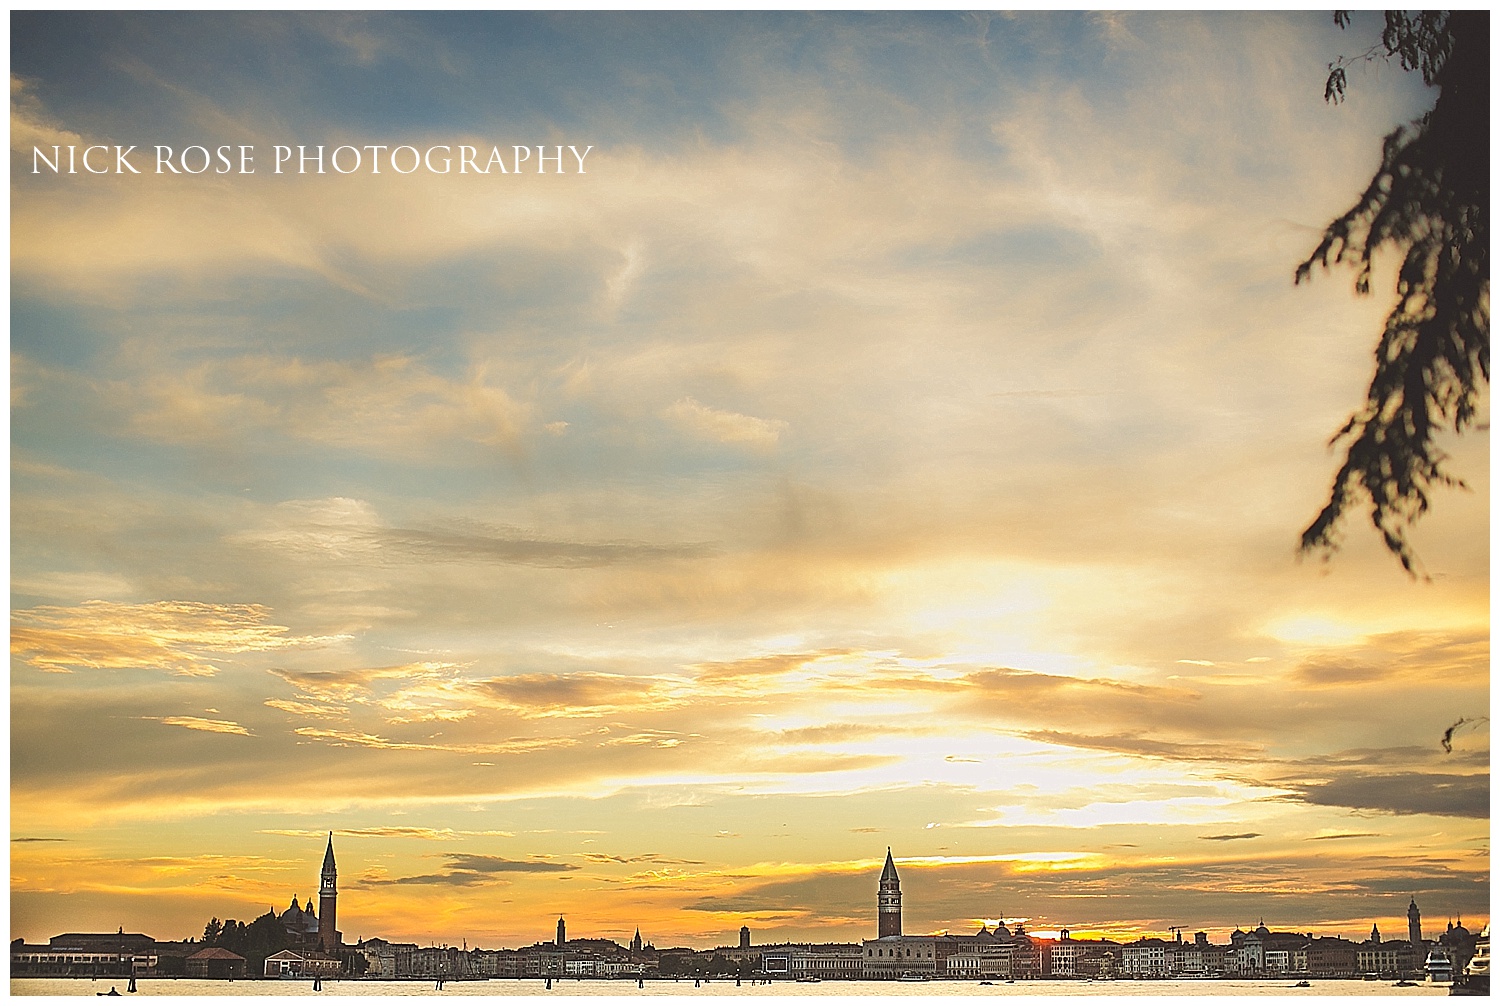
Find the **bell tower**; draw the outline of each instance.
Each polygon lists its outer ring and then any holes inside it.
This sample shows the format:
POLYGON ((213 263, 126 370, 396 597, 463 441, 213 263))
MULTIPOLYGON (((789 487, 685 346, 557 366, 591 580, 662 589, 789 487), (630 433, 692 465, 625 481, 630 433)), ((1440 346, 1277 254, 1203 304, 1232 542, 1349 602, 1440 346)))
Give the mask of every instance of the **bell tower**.
POLYGON ((1408 938, 1414 949, 1420 947, 1422 943, 1420 911, 1416 904, 1413 896, 1410 902, 1407 913, 1408 921, 1408 938))
POLYGON ((878 901, 878 937, 902 936, 901 903, 901 895, 899 879, 889 846, 887 856, 879 882, 878 901))
POLYGON ((322 950, 330 954, 338 952, 341 942, 340 935, 336 929, 336 910, 337 896, 336 877, 337 873, 332 841, 332 833, 330 832, 322 868, 319 892, 318 943, 322 950))

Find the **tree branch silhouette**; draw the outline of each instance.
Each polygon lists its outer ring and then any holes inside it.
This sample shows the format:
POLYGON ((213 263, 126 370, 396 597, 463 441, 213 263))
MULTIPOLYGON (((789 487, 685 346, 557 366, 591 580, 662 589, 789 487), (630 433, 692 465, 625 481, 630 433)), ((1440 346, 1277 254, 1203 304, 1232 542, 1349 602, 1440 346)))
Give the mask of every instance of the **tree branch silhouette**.
MULTIPOLYGON (((1369 294, 1374 255, 1386 247, 1404 253, 1396 284, 1397 304, 1388 316, 1375 352, 1376 368, 1364 404, 1329 441, 1347 444, 1344 463, 1334 478, 1328 503, 1301 535, 1300 553, 1321 552, 1326 559, 1338 548, 1335 533, 1348 508, 1367 498, 1372 524, 1406 571, 1415 576, 1417 559, 1406 533, 1430 507, 1429 491, 1436 486, 1465 486, 1443 467, 1448 458, 1436 445, 1434 435, 1446 429, 1459 434, 1474 423, 1480 396, 1489 379, 1489 250, 1488 227, 1489 130, 1489 14, 1485 11, 1404 13, 1390 10, 1380 44, 1358 58, 1331 63, 1324 99, 1335 104, 1344 99, 1348 67, 1363 60, 1398 58, 1403 70, 1420 70, 1424 82, 1440 90, 1432 110, 1385 137, 1380 165, 1355 206, 1329 224, 1318 247, 1295 271, 1295 283, 1310 279, 1314 266, 1353 265, 1356 292, 1369 294)), ((1350 15, 1338 11, 1334 23, 1347 27, 1350 15)))

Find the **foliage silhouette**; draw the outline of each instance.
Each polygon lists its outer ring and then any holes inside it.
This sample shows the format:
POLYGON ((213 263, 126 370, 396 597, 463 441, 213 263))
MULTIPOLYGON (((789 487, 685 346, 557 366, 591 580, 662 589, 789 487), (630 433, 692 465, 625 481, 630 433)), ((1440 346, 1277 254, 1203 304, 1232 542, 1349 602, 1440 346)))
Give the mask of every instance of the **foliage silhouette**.
MULTIPOLYGON (((1317 249, 1296 269, 1295 282, 1310 279, 1313 269, 1348 262, 1356 268, 1355 290, 1368 294, 1375 253, 1386 247, 1405 252, 1396 282, 1397 298, 1375 351, 1376 369, 1364 402, 1329 443, 1347 442, 1345 461, 1333 480, 1328 504, 1302 533, 1299 551, 1330 554, 1338 547, 1334 534, 1347 509, 1363 496, 1369 499, 1371 522, 1406 571, 1416 576, 1416 557, 1406 533, 1427 509, 1432 486, 1464 486, 1443 467, 1447 458, 1433 440, 1445 428, 1459 433, 1474 423, 1482 389, 1489 381, 1489 250, 1488 227, 1489 128, 1489 16, 1487 11, 1403 13, 1387 11, 1381 42, 1358 58, 1331 63, 1324 99, 1335 104, 1344 99, 1348 67, 1362 60, 1398 58, 1403 70, 1420 70, 1425 83, 1440 90, 1433 108, 1418 120, 1385 136, 1381 162, 1367 189, 1351 209, 1329 224, 1317 249)), ((1340 28, 1349 25, 1348 13, 1333 15, 1340 28)))

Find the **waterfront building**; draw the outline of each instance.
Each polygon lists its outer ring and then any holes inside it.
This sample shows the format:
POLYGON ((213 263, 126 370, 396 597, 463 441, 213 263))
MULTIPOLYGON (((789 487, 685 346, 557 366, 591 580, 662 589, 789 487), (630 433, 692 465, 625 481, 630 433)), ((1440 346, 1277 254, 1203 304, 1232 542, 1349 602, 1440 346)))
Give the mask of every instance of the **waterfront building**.
POLYGON ((861 975, 866 978, 883 979, 899 978, 906 974, 933 977, 947 972, 946 960, 950 952, 957 949, 957 944, 951 937, 937 936, 912 936, 898 935, 863 941, 861 975))
POLYGON ((1356 947, 1356 968, 1360 974, 1373 974, 1385 977, 1396 977, 1400 972, 1395 943, 1381 943, 1370 939, 1356 947))
POLYGON ((760 948, 760 969, 770 976, 794 980, 799 978, 842 979, 859 978, 863 976, 863 948, 861 944, 815 944, 811 945, 781 945, 760 948))
POLYGON ((1157 937, 1147 937, 1125 944, 1121 948, 1121 971, 1123 975, 1134 978, 1161 978, 1167 976, 1167 942, 1157 937))
POLYGON ((944 965, 945 977, 979 979, 1010 978, 1012 974, 1012 946, 1008 943, 972 941, 966 945, 960 945, 947 956, 944 965))
POLYGON ((186 977, 195 978, 230 980, 247 977, 247 960, 242 956, 222 947, 206 947, 187 957, 185 963, 186 977))
POLYGON ((365 976, 371 978, 392 979, 409 972, 409 954, 418 949, 415 943, 395 943, 379 938, 362 939, 353 947, 366 961, 365 976), (404 961, 401 955, 406 955, 404 961))
POLYGON ((122 928, 116 933, 67 933, 52 937, 46 945, 29 945, 17 939, 11 946, 11 972, 13 976, 125 976, 153 972, 157 964, 156 942, 152 937, 138 933, 125 933, 122 928))
POLYGON ((342 961, 335 957, 313 950, 294 950, 288 949, 269 956, 265 959, 263 976, 269 978, 329 977, 339 973, 342 969, 342 961))
POLYGON ((1309 940, 1303 948, 1306 963, 1304 971, 1313 977, 1347 978, 1359 974, 1356 944, 1338 937, 1316 937, 1309 940))

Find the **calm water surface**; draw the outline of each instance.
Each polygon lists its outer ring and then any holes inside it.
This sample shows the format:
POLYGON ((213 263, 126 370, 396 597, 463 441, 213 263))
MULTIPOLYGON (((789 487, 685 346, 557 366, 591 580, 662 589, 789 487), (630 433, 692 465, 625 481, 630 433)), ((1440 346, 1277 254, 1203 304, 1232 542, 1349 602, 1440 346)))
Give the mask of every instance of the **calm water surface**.
MULTIPOLYGON (((554 980, 552 991, 539 979, 496 979, 484 981, 447 981, 440 992, 432 981, 324 981, 322 992, 313 992, 311 980, 251 981, 226 982, 189 979, 139 979, 137 996, 351 997, 462 996, 501 996, 569 999, 580 997, 738 996, 772 998, 820 997, 851 1000, 873 997, 912 997, 956 1001, 988 996, 1049 998, 1100 997, 1345 997, 1446 996, 1447 988, 1428 986, 1396 987, 1391 981, 1314 980, 1308 988, 1294 988, 1295 980, 1129 981, 1099 982, 1056 980, 981 985, 973 981, 935 981, 920 983, 845 981, 814 983, 776 982, 769 985, 735 985, 733 980, 715 980, 695 987, 694 981, 648 980, 642 990, 630 981, 590 980, 554 980)), ((9 990, 13 996, 92 997, 115 986, 123 993, 128 981, 115 980, 12 978, 9 990)))

